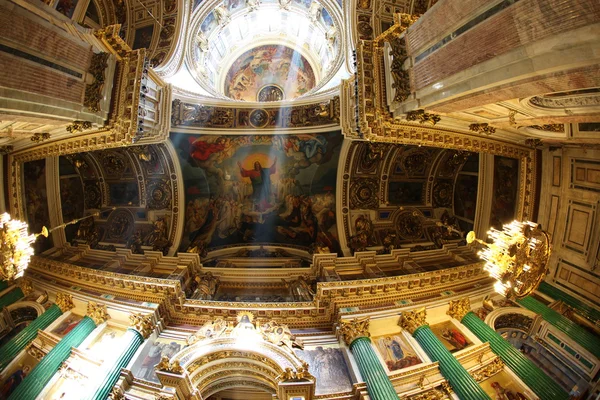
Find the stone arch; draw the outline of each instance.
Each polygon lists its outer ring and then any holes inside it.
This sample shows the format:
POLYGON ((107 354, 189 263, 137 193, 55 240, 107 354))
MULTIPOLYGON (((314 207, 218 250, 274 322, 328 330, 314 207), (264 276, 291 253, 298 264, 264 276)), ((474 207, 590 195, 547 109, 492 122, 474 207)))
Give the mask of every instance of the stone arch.
MULTIPOLYGON (((223 390, 241 386, 250 387, 273 394, 280 394, 284 383, 282 377, 286 371, 298 372, 304 368, 303 362, 292 351, 263 340, 258 340, 250 342, 233 337, 207 339, 197 342, 174 355, 170 362, 178 361, 183 369, 189 386, 194 389, 204 398, 223 390)), ((310 392, 314 394, 314 378, 300 379, 300 383, 305 384, 310 392)))

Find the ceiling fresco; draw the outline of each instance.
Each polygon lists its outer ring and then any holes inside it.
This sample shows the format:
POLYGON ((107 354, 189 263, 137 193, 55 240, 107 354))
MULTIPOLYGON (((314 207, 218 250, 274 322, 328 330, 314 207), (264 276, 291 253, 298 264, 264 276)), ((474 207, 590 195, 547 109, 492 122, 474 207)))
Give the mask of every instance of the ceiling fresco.
POLYGON ((307 92, 315 86, 315 75, 308 61, 298 52, 288 47, 280 45, 263 45, 247 51, 234 61, 227 74, 226 78, 225 94, 234 99, 248 101, 274 101, 289 100, 302 95, 307 92))
POLYGON ((331 252, 339 252, 336 218, 335 189, 338 159, 343 138, 340 131, 329 133, 293 135, 230 135, 226 136, 171 134, 171 140, 179 155, 184 179, 186 208, 184 235, 179 250, 203 254, 220 248, 250 244, 291 246, 310 251, 314 245, 328 247, 331 252))

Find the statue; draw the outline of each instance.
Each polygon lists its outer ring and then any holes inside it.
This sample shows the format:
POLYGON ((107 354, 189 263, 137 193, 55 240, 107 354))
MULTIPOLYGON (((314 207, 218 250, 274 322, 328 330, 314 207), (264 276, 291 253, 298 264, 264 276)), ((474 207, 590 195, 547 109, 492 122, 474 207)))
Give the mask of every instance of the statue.
POLYGON ((197 276, 193 279, 199 284, 197 288, 192 295, 192 299, 208 300, 212 300, 215 294, 217 289, 220 282, 218 278, 214 277, 211 272, 207 272, 203 277, 197 276))
POLYGON ((282 279, 283 282, 290 291, 290 293, 294 301, 312 301, 315 294, 311 288, 309 283, 309 279, 308 275, 300 276, 295 280, 288 282, 284 279, 282 279))
POLYGON ((223 5, 218 5, 220 6, 215 7, 213 11, 214 14, 218 24, 222 26, 222 25, 228 24, 231 18, 230 15, 228 11, 223 5))
POLYGON ((201 52, 208 52, 209 48, 209 44, 208 39, 202 30, 200 30, 197 35, 196 37, 196 41, 199 48, 201 52))
POLYGON ((317 23, 321 15, 321 11, 322 9, 320 4, 314 1, 313 1, 310 6, 308 11, 310 20, 314 23, 317 23))
POLYGON ((258 9, 260 5, 260 1, 258 0, 246 0, 246 5, 248 8, 249 9, 248 12, 250 12, 254 11, 258 9))
POLYGON ((291 4, 292 0, 279 0, 279 7, 284 10, 289 10, 289 8, 291 4))

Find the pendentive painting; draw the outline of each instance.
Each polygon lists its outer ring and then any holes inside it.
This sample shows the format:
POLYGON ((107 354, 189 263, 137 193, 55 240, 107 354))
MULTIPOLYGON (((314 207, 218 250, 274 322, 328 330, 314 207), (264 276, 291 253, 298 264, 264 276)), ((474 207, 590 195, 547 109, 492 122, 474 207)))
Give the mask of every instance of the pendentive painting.
POLYGON ((315 393, 318 395, 347 392, 352 390, 352 384, 345 359, 341 349, 335 346, 325 346, 307 347, 303 350, 296 350, 296 355, 309 364, 309 372, 316 377, 316 384, 315 393))
POLYGON ((280 45, 264 45, 252 49, 244 53, 236 59, 228 71, 226 79, 225 94, 233 99, 247 101, 277 101, 293 99, 304 94, 315 86, 315 75, 308 61, 298 52, 288 47, 280 45))
POLYGON ((411 346, 401 334, 389 335, 373 338, 373 342, 375 343, 380 354, 384 360, 389 371, 395 371, 422 363, 422 361, 411 346))
POLYGON ((454 352, 462 350, 473 344, 451 321, 446 321, 429 326, 435 335, 450 352, 454 352))
POLYGON ((338 253, 339 249, 335 210, 335 188, 340 147, 343 139, 339 132, 315 134, 264 136, 255 135, 207 136, 172 134, 171 139, 178 152, 184 177, 186 194, 186 221, 180 250, 204 254, 208 251, 226 247, 249 244, 273 245, 285 244, 308 250, 315 245, 328 247, 331 252, 338 253))

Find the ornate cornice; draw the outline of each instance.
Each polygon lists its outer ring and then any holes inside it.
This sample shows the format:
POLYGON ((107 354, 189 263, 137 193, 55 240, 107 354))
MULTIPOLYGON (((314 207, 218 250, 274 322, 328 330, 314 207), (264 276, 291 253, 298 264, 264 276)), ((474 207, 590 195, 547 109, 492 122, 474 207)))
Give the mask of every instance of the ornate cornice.
POLYGON ((364 318, 358 318, 348 321, 341 320, 339 324, 338 332, 343 338, 346 344, 349 345, 357 339, 361 337, 370 337, 369 327, 370 321, 368 317, 364 318))
POLYGON ((65 293, 61 292, 57 292, 56 297, 55 303, 60 309, 63 313, 64 313, 74 308, 75 306, 73 302, 73 298, 72 295, 65 293))
POLYGON ((449 315, 453 318, 458 319, 456 320, 461 321, 467 313, 471 311, 471 307, 469 297, 464 298, 450 301, 449 305, 449 309, 447 313, 449 315))
POLYGON ((153 331, 155 327, 153 320, 151 315, 144 316, 140 313, 135 314, 130 314, 129 318, 131 323, 130 328, 135 330, 141 334, 144 339, 146 339, 150 336, 153 331))
POLYGON ((421 308, 421 309, 413 311, 407 311, 403 312, 398 323, 399 326, 406 330, 411 334, 414 334, 415 330, 419 327, 429 325, 426 321, 426 312, 425 308, 421 308))
POLYGON ((109 319, 110 315, 107 313, 107 309, 105 305, 101 305, 90 301, 88 304, 86 316, 92 319, 96 325, 100 325, 109 319))

